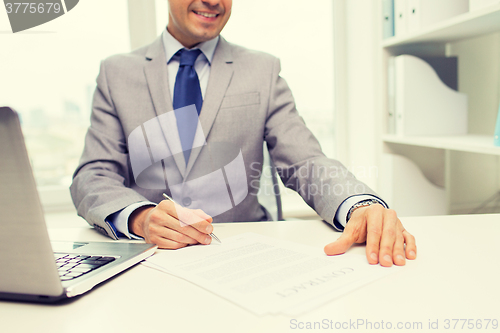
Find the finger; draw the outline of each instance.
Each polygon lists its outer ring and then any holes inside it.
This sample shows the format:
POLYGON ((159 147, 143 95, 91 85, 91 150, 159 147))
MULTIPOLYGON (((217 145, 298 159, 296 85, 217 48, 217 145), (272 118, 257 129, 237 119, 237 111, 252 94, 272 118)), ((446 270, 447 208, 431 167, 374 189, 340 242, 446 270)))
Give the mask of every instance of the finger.
POLYGON ((406 258, 407 258, 411 260, 416 259, 417 253, 415 237, 405 230, 403 230, 403 234, 404 240, 406 244, 406 258))
MULTIPOLYGON (((366 248, 366 253, 367 259, 370 264, 377 264, 379 261, 379 251, 382 232, 383 222, 383 209, 371 209, 366 218, 367 220, 367 225, 366 248)), ((374 208, 379 205, 373 205, 374 208)), ((368 207, 372 208, 372 206, 368 207)))
POLYGON ((211 238, 208 234, 212 232, 213 228, 211 224, 205 221, 205 225, 208 227, 204 230, 209 230, 211 231, 201 232, 196 229, 191 225, 183 225, 177 220, 173 218, 169 218, 167 222, 166 228, 171 229, 177 232, 193 239, 200 243, 205 244, 211 244, 211 238))
POLYGON ((212 223, 213 221, 212 217, 204 212, 204 211, 200 209, 195 209, 197 210, 193 210, 193 214, 194 213, 200 217, 206 220, 207 222, 212 223))
POLYGON ((187 245, 194 244, 199 244, 200 242, 193 238, 177 231, 172 229, 167 228, 163 226, 157 225, 153 225, 150 230, 150 234, 161 238, 170 240, 178 243, 182 243, 187 245))
MULTIPOLYGON (((206 219, 207 217, 211 219, 211 217, 206 214, 200 214, 201 216, 195 214, 195 210, 188 209, 181 206, 169 200, 164 200, 159 203, 158 207, 164 212, 179 221, 182 227, 190 226, 197 230, 201 233, 208 234, 212 232, 213 228, 208 220, 206 219)), ((186 233, 176 227, 177 223, 170 225, 170 227, 183 233, 186 233)), ((201 210, 198 211, 202 212, 201 210)))
POLYGON ((185 239, 186 243, 177 242, 177 241, 163 237, 164 236, 169 237, 166 235, 166 231, 172 231, 158 224, 148 222, 149 226, 146 231, 147 236, 146 241, 148 243, 156 244, 159 248, 164 249, 178 249, 184 247, 188 245, 189 240, 185 239))
MULTIPOLYGON (((176 213, 175 208, 172 202, 167 202, 160 206, 161 202, 158 206, 160 209, 151 212, 149 218, 151 221, 148 229, 150 233, 154 226, 158 226, 165 229, 170 229, 174 230, 195 240, 200 243, 205 244, 211 244, 211 237, 206 234, 212 232, 213 228, 210 223, 204 220, 205 230, 209 229, 211 231, 203 233, 189 225, 182 227, 179 221, 176 217, 172 216, 176 213)), ((158 229, 154 229, 156 233, 163 233, 158 229)), ((153 235, 149 235, 149 239, 152 239, 153 235)), ((187 209, 180 207, 185 210, 187 209)))
POLYGON ((176 242, 172 240, 163 238, 158 236, 154 236, 153 239, 153 244, 155 244, 161 249, 170 249, 174 250, 175 249, 179 249, 187 246, 188 244, 176 242))
MULTIPOLYGON (((402 228, 397 232, 393 250, 393 263, 399 266, 404 266, 406 262, 404 244, 405 242, 403 234, 403 230, 402 228)), ((400 223, 399 220, 398 223, 400 223)))
POLYGON ((394 245, 396 241, 396 235, 398 231, 398 219, 396 214, 394 210, 389 209, 384 212, 383 218, 383 227, 380 245, 379 257, 379 261, 382 266, 388 267, 392 266, 393 262, 393 253, 394 245))
POLYGON ((214 228, 211 223, 211 218, 209 222, 205 217, 201 217, 192 210, 187 209, 183 208, 182 210, 179 210, 179 219, 181 227, 188 227, 192 228, 197 231, 204 234, 208 234, 212 233, 214 228))
MULTIPOLYGON (((206 230, 213 230, 213 228, 208 228, 210 222, 207 220, 212 218, 206 214, 197 214, 194 210, 183 207, 173 202, 169 201, 165 206, 166 213, 177 219, 183 227, 187 226, 191 226, 201 232, 206 234, 206 230)), ((209 233, 213 231, 207 232, 209 233)))
POLYGON ((351 231, 347 230, 347 228, 346 228, 341 236, 335 241, 329 244, 324 247, 324 252, 328 255, 337 255, 345 253, 352 245, 354 242, 354 238, 351 231))

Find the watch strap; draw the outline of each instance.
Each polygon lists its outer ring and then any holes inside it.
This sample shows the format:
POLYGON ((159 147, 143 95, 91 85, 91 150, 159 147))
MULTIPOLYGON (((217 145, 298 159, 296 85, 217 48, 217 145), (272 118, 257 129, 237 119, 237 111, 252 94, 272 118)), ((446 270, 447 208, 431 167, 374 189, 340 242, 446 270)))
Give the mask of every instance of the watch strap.
POLYGON ((369 200, 364 200, 357 203, 353 205, 350 209, 347 214, 346 220, 347 222, 349 221, 352 214, 355 210, 362 207, 366 207, 375 204, 380 204, 385 207, 379 200, 373 199, 367 199, 369 200))

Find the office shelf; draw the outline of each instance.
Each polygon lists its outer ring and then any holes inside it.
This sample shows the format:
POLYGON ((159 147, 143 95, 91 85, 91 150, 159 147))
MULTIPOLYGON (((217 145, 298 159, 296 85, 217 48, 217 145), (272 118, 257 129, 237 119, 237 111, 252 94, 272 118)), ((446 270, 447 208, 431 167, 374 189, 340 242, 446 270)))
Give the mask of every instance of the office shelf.
POLYGON ((416 179, 419 174, 423 174, 429 183, 445 189, 444 209, 449 214, 464 212, 464 207, 478 207, 500 189, 498 180, 500 176, 499 162, 500 148, 493 145, 494 124, 497 116, 500 82, 500 4, 465 13, 423 28, 418 31, 381 40, 379 44, 380 76, 379 92, 380 96, 380 161, 386 161, 392 176, 384 180, 392 198, 406 197, 414 206, 425 207, 431 205, 428 193, 419 189, 416 179), (388 133, 389 101, 388 76, 389 58, 405 54, 421 57, 448 56, 458 56, 459 76, 459 91, 468 95, 468 129, 476 134, 456 136, 440 136, 426 137, 400 136, 388 133), (395 158, 392 154, 404 156, 409 163, 403 163, 395 158), (410 193, 402 187, 411 185, 416 187, 414 192, 410 193))
POLYGON ((392 37, 385 39, 381 42, 382 47, 389 48, 413 44, 428 43, 437 43, 450 42, 458 40, 466 39, 490 33, 496 32, 500 30, 500 5, 495 5, 475 11, 462 14, 445 21, 433 25, 414 33, 410 33, 400 37, 392 37))
POLYGON ((465 152, 478 153, 492 155, 500 155, 500 147, 493 146, 493 137, 484 135, 447 136, 427 137, 408 137, 393 135, 383 135, 382 140, 386 143, 391 143, 416 146, 449 150, 465 152))

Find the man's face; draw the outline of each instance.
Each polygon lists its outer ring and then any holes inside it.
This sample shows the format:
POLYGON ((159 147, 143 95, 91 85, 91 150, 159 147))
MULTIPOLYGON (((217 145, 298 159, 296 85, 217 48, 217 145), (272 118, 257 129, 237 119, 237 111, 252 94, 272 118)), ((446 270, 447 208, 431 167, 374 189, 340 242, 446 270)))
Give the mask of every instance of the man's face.
POLYGON ((167 27, 169 32, 186 47, 190 48, 198 43, 212 39, 218 36, 230 17, 231 12, 232 0, 169 0, 169 22, 167 27))

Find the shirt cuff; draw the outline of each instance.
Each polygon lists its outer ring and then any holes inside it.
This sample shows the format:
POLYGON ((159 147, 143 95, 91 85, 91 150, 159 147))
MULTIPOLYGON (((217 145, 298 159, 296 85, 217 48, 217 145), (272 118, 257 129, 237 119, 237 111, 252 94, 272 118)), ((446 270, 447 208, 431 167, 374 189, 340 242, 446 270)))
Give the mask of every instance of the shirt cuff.
POLYGON ((136 235, 130 232, 129 233, 128 224, 130 215, 137 209, 144 206, 156 206, 157 204, 150 202, 139 202, 130 205, 121 210, 109 215, 106 219, 112 226, 116 230, 118 235, 126 237, 130 239, 135 239, 139 240, 144 239, 136 235))
POLYGON ((381 199, 375 196, 367 194, 357 195, 349 197, 343 201, 337 210, 336 214, 334 218, 333 225, 338 231, 342 231, 345 227, 347 223, 347 215, 350 209, 356 204, 362 201, 374 199, 378 201, 380 204, 386 208, 388 208, 387 204, 381 199))

